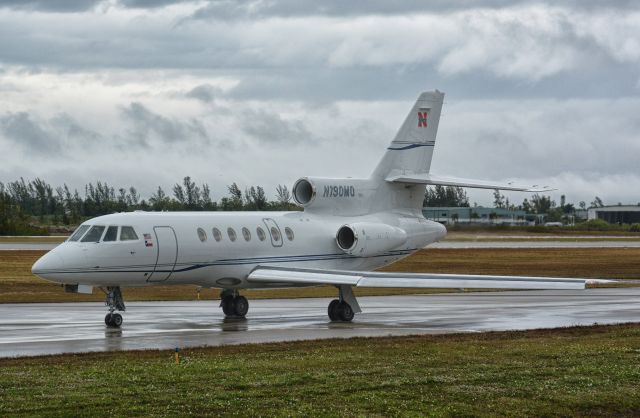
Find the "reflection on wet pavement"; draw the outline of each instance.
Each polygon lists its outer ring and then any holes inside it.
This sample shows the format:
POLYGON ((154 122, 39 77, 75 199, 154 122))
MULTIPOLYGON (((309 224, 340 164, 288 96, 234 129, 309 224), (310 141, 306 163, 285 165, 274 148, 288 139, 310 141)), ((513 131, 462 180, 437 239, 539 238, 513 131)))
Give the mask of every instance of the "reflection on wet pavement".
POLYGON ((204 346, 326 338, 446 333, 558 327, 562 326, 633 322, 640 320, 640 288, 619 288, 615 289, 591 289, 584 291, 533 291, 374 297, 359 298, 364 313, 357 315, 353 323, 330 323, 326 314, 328 299, 252 300, 247 319, 225 319, 216 301, 172 302, 130 302, 120 331, 104 327, 105 306, 101 303, 10 304, 0 305, 0 357, 77 352, 204 346))

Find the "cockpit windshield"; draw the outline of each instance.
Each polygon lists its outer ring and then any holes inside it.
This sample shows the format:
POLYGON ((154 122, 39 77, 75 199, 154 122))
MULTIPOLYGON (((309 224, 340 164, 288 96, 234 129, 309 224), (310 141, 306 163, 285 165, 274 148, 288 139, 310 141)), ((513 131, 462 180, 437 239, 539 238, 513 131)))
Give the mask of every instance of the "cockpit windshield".
POLYGON ((71 236, 68 241, 78 241, 90 227, 89 225, 81 225, 71 236))
POLYGON ((81 242, 99 242, 105 228, 105 226, 99 226, 95 225, 97 226, 92 226, 88 233, 82 238, 81 242))
POLYGON ((129 226, 122 226, 121 231, 120 237, 120 241, 134 240, 138 240, 138 237, 133 227, 129 226))
POLYGON ((104 242, 107 242, 116 241, 117 237, 118 227, 116 226, 109 226, 105 235, 103 239, 104 242))
POLYGON ((139 239, 135 229, 131 226, 108 226, 108 227, 100 225, 80 225, 67 241, 79 242, 114 242, 118 240, 121 241, 136 241, 139 239), (117 234, 120 229, 120 235, 117 234))

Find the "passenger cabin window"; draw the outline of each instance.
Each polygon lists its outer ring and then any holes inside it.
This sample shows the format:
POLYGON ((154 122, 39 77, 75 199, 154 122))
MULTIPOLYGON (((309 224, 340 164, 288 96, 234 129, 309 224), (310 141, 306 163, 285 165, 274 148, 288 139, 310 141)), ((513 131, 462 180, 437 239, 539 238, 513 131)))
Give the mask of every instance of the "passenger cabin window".
POLYGON ((71 236, 68 241, 78 241, 90 227, 89 225, 81 225, 71 236))
POLYGON ((235 242, 236 238, 236 233, 234 229, 230 227, 229 227, 227 231, 229 238, 232 242, 235 242))
POLYGON ((198 236, 201 242, 205 242, 207 239, 206 233, 203 228, 198 228, 197 231, 198 236))
POLYGON ((108 226, 107 230, 103 239, 104 242, 109 242, 116 241, 117 239, 118 226, 108 226))
POLYGON ((92 226, 88 233, 84 236, 81 242, 99 242, 105 229, 105 226, 92 226))
POLYGON ((242 228, 242 233, 244 238, 246 242, 250 241, 251 237, 251 234, 249 230, 245 227, 242 228))
POLYGON ((222 236, 221 231, 217 228, 213 228, 212 230, 212 234, 215 240, 215 241, 220 242, 222 238, 222 236))
POLYGON ((279 230, 275 227, 271 227, 271 233, 273 240, 277 242, 280 241, 281 238, 279 230))
POLYGON ((120 241, 137 240, 138 240, 138 237, 133 227, 129 226, 122 226, 120 236, 120 241))
POLYGON ((285 229, 285 234, 288 240, 291 241, 294 239, 294 234, 291 228, 287 227, 285 229))
POLYGON ((266 235, 264 231, 261 227, 257 227, 256 232, 258 237, 260 241, 264 241, 266 239, 266 235))

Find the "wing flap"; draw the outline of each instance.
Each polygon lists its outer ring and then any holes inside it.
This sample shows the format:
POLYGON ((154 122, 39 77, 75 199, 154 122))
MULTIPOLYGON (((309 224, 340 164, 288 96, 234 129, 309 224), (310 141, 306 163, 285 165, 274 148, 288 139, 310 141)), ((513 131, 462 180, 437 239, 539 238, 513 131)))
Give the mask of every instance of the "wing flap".
POLYGON ((247 280, 251 282, 294 284, 298 284, 319 285, 323 284, 334 285, 347 285, 356 286, 362 277, 358 275, 349 274, 352 272, 346 272, 327 270, 284 268, 266 267, 262 266, 255 269, 248 275, 247 280))
POLYGON ((358 284, 359 287, 395 287, 418 288, 454 288, 477 289, 580 289, 585 289, 585 280, 579 279, 551 278, 516 276, 465 275, 445 274, 420 274, 412 277, 408 277, 401 274, 394 274, 390 276, 381 277, 377 276, 369 277, 365 276, 358 284))
POLYGON ((440 176, 428 173, 416 174, 408 173, 410 174, 393 174, 384 179, 388 182, 414 184, 436 185, 488 189, 495 189, 511 191, 534 192, 546 192, 555 190, 546 186, 541 187, 537 185, 529 186, 517 185, 510 183, 497 183, 486 181, 440 176))
POLYGON ((246 278, 250 282, 276 284, 337 285, 348 285, 360 287, 399 288, 457 288, 480 289, 584 289, 587 283, 585 279, 558 278, 517 276, 469 275, 449 274, 411 273, 362 272, 353 271, 310 269, 259 266, 246 278))

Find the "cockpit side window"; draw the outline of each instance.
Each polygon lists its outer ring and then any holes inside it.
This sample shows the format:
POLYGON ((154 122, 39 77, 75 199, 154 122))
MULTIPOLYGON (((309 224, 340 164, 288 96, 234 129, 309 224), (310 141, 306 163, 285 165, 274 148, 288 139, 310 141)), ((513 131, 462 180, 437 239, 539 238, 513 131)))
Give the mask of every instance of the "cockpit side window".
POLYGON ((71 236, 68 241, 78 241, 90 227, 89 225, 81 225, 71 236))
POLYGON ((120 236, 120 241, 134 240, 138 240, 138 237, 133 227, 129 226, 122 226, 120 236))
POLYGON ((92 226, 88 233, 82 238, 81 242, 99 242, 105 229, 105 226, 100 226, 94 225, 96 226, 92 226))
POLYGON ((118 227, 116 226, 108 226, 107 230, 103 239, 103 241, 107 242, 116 241, 117 237, 118 227))

